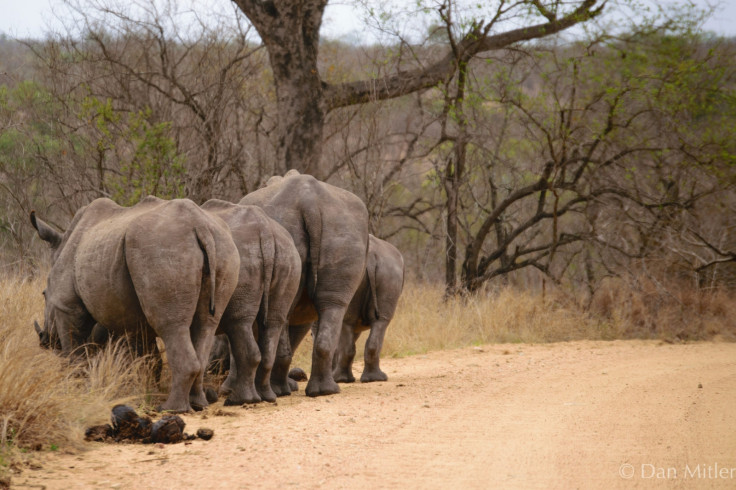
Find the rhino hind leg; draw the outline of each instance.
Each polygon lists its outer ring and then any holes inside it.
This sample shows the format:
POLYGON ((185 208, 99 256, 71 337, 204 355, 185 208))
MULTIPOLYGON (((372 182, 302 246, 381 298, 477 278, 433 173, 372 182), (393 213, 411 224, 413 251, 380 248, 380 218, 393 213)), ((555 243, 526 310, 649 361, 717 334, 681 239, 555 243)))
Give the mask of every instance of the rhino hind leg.
POLYGON ((308 381, 308 377, 306 373, 303 369, 297 367, 289 370, 288 379, 289 386, 292 392, 298 391, 298 381, 308 381))
POLYGON ((256 369, 261 360, 260 351, 253 335, 252 327, 255 320, 256 312, 234 321, 230 320, 223 322, 227 327, 225 332, 229 338, 231 357, 231 369, 229 375, 221 389, 222 394, 227 393, 227 397, 224 403, 227 406, 232 406, 257 403, 263 400, 256 389, 255 382, 256 369))
POLYGON ((378 320, 372 323, 369 336, 366 342, 364 355, 365 361, 364 371, 361 376, 361 382, 387 381, 388 377, 380 368, 379 364, 380 360, 380 354, 386 330, 388 325, 388 321, 378 320))
POLYGON ((189 398, 190 406, 196 411, 201 411, 209 405, 204 389, 203 381, 206 368, 209 361, 209 356, 214 340, 214 334, 219 322, 220 316, 212 316, 209 312, 209 306, 200 304, 197 310, 197 314, 190 330, 192 344, 196 354, 199 368, 190 389, 189 398))
POLYGON ((356 352, 355 343, 359 335, 354 330, 351 325, 343 324, 343 326, 335 353, 333 359, 333 377, 336 383, 351 383, 356 382, 352 372, 352 365, 356 352))
POLYGON ((340 389, 333 377, 332 370, 332 360, 346 308, 345 306, 330 306, 320 310, 317 332, 315 336, 312 360, 312 372, 305 391, 307 396, 314 397, 339 393, 340 389))
POLYGON ((255 378, 256 388, 261 397, 265 401, 272 402, 276 402, 277 394, 273 389, 271 383, 271 376, 277 355, 278 347, 280 340, 281 332, 286 329, 284 320, 278 319, 269 320, 264 324, 259 323, 259 337, 258 341, 261 354, 261 361, 257 369, 255 378))
MULTIPOLYGON (((293 352, 291 340, 294 335, 294 329, 299 329, 303 326, 290 326, 281 330, 279 338, 276 355, 272 369, 270 379, 272 389, 278 397, 290 395, 295 389, 289 382, 288 376, 289 370, 292 360, 292 354, 293 352)), ((307 325, 304 334, 308 331, 310 325, 307 325)))
POLYGON ((179 332, 171 331, 161 334, 164 343, 171 372, 171 387, 168 399, 160 406, 158 410, 176 413, 190 412, 192 408, 190 404, 189 397, 192 386, 200 371, 200 363, 189 335, 189 325, 181 327, 179 332))

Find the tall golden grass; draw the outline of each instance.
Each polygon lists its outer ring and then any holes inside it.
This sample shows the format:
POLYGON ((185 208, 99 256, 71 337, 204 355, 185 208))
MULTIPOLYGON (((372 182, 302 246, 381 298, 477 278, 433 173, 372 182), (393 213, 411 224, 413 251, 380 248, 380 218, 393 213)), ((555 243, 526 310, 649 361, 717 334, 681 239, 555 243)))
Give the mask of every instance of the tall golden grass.
MULTIPOLYGON (((641 281, 635 290, 624 282, 611 280, 602 285, 591 301, 560 290, 533 293, 510 287, 463 297, 445 298, 442 284, 408 282, 405 286, 394 317, 388 328, 381 357, 398 357, 466 346, 493 343, 535 343, 580 340, 604 340, 640 338, 659 339, 669 342, 716 339, 736 341, 736 298, 726 290, 695 290, 683 285, 669 284, 667 289, 650 281, 641 281)), ((311 363, 311 340, 309 335, 296 354, 294 364, 307 369, 311 363)), ((360 361, 367 333, 363 333, 358 341, 356 359, 360 361)))
POLYGON ((109 420, 111 404, 121 401, 135 402, 145 396, 151 384, 150 363, 147 359, 132 360, 124 343, 112 344, 85 362, 73 364, 38 345, 38 337, 32 326, 32 319, 42 319, 44 306, 41 293, 45 283, 40 280, 20 280, 10 277, 0 278, 0 480, 15 451, 26 449, 50 449, 81 445, 84 427, 109 420))

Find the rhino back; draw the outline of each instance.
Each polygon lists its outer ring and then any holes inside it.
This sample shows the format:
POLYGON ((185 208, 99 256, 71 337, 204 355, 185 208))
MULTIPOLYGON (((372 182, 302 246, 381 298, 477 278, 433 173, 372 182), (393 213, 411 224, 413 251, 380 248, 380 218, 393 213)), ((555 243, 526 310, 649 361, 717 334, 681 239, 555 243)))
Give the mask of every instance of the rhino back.
POLYGON ((399 250, 391 244, 375 237, 371 236, 368 262, 370 267, 374 267, 374 272, 371 276, 375 278, 375 286, 376 304, 378 312, 378 318, 389 321, 392 319, 398 303, 399 298, 403 289, 404 279, 404 262, 403 257, 399 250))
MULTIPOLYGON (((233 287, 237 280, 237 252, 225 224, 217 218, 209 216, 190 200, 182 199, 166 202, 140 215, 128 225, 125 236, 125 258, 128 270, 143 311, 151 323, 164 324, 173 324, 191 321, 201 296, 210 296, 204 280, 207 256, 204 251, 205 233, 217 244, 217 274, 220 280, 228 264, 235 265, 233 287), (231 247, 236 261, 227 263, 228 254, 223 253, 231 247)), ((229 290, 223 309, 233 290, 229 290)))
MULTIPOLYGON (((259 304, 264 293, 264 262, 267 258, 268 251, 264 252, 262 243, 264 239, 263 235, 268 222, 268 218, 263 210, 254 206, 240 205, 214 199, 203 204, 202 209, 211 214, 220 218, 228 226, 233 240, 240 256, 240 267, 238 277, 238 285, 230 300, 225 315, 225 321, 231 321, 237 318, 252 304, 259 304)), ((269 260, 273 263, 273 254, 271 250, 269 260)))
POLYGON ((99 212, 91 205, 76 230, 80 235, 74 258, 76 286, 80 297, 93 317, 116 333, 164 318, 167 322, 190 321, 197 306, 201 288, 204 257, 194 229, 203 219, 197 206, 186 200, 165 201, 155 198, 147 198, 137 205, 129 208, 107 206, 106 212, 99 212))
POLYGON ((372 322, 378 319, 390 321, 394 314, 403 287, 404 275, 404 263, 402 254, 391 244, 370 234, 369 239, 369 247, 366 268, 366 273, 346 315, 346 319, 350 314, 352 323, 363 328, 368 328, 372 322))
POLYGON ((287 230, 291 235, 303 265, 302 274, 310 277, 314 282, 320 282, 319 293, 337 297, 349 295, 339 301, 348 304, 363 274, 368 237, 368 214, 364 203, 352 193, 317 180, 309 175, 296 175, 284 179, 277 184, 260 189, 244 197, 239 203, 257 205, 287 230), (353 284, 345 284, 345 278, 349 278, 353 284))
POLYGON ((145 320, 125 261, 125 227, 113 225, 107 221, 98 226, 89 228, 80 239, 75 256, 75 279, 77 294, 81 298, 92 317, 115 333, 120 333, 129 325, 134 325, 145 320))
POLYGON ((65 233, 49 277, 50 292, 54 297, 54 303, 67 305, 80 300, 91 314, 99 313, 107 309, 106 305, 113 305, 115 309, 110 318, 125 320, 129 316, 135 320, 139 319, 140 310, 136 311, 136 300, 130 301, 130 283, 118 280, 121 276, 122 257, 118 250, 123 236, 114 228, 106 225, 114 221, 126 209, 119 206, 109 199, 101 198, 78 210, 71 224, 65 233), (108 295, 110 280, 114 282, 115 296, 108 295))

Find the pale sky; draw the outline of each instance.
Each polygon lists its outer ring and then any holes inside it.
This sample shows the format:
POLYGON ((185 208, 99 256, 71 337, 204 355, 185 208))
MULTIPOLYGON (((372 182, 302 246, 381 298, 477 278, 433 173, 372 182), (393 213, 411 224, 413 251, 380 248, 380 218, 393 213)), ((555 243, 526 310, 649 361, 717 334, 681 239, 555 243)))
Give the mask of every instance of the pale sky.
MULTIPOLYGON (((60 0, 0 0, 0 33, 15 37, 43 37, 48 25, 53 25, 55 21, 52 9, 60 4, 60 0)), ((325 15, 323 26, 323 36, 334 38, 344 36, 349 36, 351 32, 360 31, 362 24, 359 13, 350 6, 350 0, 337 1, 329 2, 325 15)), ((706 22, 705 28, 722 35, 736 36, 736 0, 720 0, 721 7, 718 13, 706 22)), ((694 4, 700 6, 719 2, 718 0, 690 0, 694 4)), ((220 6, 225 6, 229 5, 229 0, 208 0, 220 6)))

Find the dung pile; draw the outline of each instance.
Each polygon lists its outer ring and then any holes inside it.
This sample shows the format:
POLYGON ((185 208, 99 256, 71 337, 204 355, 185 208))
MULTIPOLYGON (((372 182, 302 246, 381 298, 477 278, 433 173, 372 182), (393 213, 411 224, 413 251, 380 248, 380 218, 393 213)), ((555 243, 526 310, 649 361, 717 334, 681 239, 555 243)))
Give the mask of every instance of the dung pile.
POLYGON ((176 415, 165 415, 159 420, 155 422, 148 416, 139 416, 134 409, 126 405, 115 405, 112 410, 111 424, 100 425, 89 427, 85 432, 85 440, 101 442, 121 442, 125 441, 146 443, 176 443, 182 441, 192 440, 198 437, 204 440, 212 439, 213 431, 209 429, 199 429, 196 435, 190 435, 184 432, 185 423, 182 418, 176 415))

